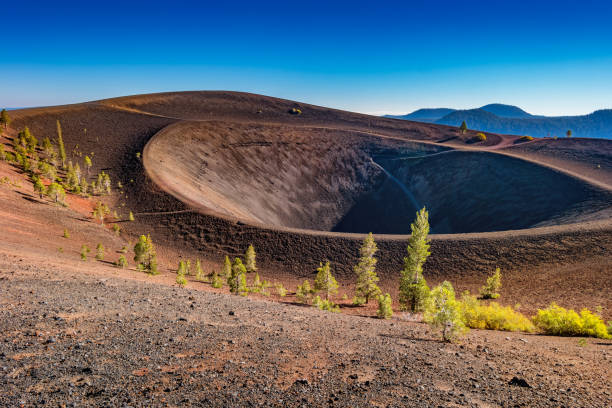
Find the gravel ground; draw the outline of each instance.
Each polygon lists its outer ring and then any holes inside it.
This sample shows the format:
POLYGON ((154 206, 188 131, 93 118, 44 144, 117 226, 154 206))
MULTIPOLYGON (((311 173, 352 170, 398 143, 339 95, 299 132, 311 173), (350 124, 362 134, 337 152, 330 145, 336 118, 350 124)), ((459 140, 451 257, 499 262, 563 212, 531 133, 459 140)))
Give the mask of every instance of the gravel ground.
POLYGON ((46 263, 0 251, 0 390, 0 406, 279 406, 416 406, 498 406, 611 407, 612 342, 592 339, 582 348, 576 339, 498 332, 472 331, 457 344, 439 342, 439 333, 398 313, 390 321, 317 311, 312 308, 181 288, 128 272, 83 262, 46 263), (525 381, 528 387, 512 384, 513 377, 525 381))

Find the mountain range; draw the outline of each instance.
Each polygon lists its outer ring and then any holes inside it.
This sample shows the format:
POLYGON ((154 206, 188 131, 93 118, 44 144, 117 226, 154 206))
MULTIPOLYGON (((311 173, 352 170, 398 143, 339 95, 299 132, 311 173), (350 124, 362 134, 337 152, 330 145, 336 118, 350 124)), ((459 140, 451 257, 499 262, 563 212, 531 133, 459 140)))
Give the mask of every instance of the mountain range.
POLYGON ((495 103, 483 106, 479 108, 466 110, 459 110, 448 108, 420 109, 406 115, 385 115, 385 117, 401 119, 421 122, 460 126, 464 120, 469 128, 477 130, 498 133, 535 136, 540 137, 565 136, 567 131, 571 129, 573 137, 607 138, 612 140, 612 109, 598 110, 590 114, 577 116, 562 116, 556 117, 533 115, 516 106, 495 103))

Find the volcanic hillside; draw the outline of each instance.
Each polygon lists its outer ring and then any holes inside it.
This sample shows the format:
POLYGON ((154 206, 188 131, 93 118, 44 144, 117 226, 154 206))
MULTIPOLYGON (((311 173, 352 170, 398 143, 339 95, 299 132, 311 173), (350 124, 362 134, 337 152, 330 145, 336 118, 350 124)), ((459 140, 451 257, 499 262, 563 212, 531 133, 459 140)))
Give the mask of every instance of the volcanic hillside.
POLYGON ((426 272, 446 276, 486 272, 496 265, 515 270, 555 262, 577 263, 585 259, 609 254, 612 231, 610 220, 612 197, 610 189, 612 148, 609 141, 576 139, 571 147, 551 139, 520 143, 518 137, 488 134, 485 142, 477 141, 475 130, 462 135, 457 128, 369 116, 252 94, 225 92, 191 92, 133 96, 72 105, 14 111, 13 130, 28 126, 37 137, 55 137, 55 122, 60 119, 67 148, 93 154, 94 172, 104 170, 127 187, 125 195, 113 195, 114 205, 134 211, 138 222, 125 224, 125 231, 135 235, 150 232, 159 245, 198 252, 205 256, 240 255, 251 242, 257 247, 261 265, 307 276, 319 262, 329 258, 341 274, 348 277, 362 236, 358 233, 376 232, 380 250, 380 274, 396 274, 405 253, 405 242, 417 207, 429 208, 434 234, 431 253, 426 272), (566 153, 557 157, 558 148, 566 153))

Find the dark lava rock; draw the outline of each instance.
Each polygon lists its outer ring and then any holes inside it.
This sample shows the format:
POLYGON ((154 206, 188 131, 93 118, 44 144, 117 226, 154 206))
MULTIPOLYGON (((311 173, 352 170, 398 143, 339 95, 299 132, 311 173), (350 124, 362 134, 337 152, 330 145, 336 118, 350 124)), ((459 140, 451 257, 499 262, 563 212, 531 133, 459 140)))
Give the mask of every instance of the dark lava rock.
POLYGON ((510 385, 524 387, 528 388, 532 388, 527 382, 527 381, 521 378, 519 378, 515 376, 510 380, 508 384, 510 385))

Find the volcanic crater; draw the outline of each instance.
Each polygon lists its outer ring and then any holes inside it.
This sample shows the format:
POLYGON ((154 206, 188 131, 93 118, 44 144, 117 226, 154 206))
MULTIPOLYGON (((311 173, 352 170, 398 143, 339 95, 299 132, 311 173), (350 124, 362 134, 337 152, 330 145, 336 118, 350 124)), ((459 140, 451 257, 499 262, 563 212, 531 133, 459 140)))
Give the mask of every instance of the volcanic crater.
POLYGON ((178 199, 203 212, 223 217, 235 218, 249 224, 282 228, 358 233, 409 234, 414 213, 424 205, 430 211, 432 232, 446 234, 512 230, 607 218, 612 197, 608 191, 548 167, 487 151, 462 150, 433 143, 410 141, 345 130, 267 125, 250 125, 220 122, 186 121, 168 126, 155 135, 144 149, 144 165, 148 175, 160 186, 178 199))

